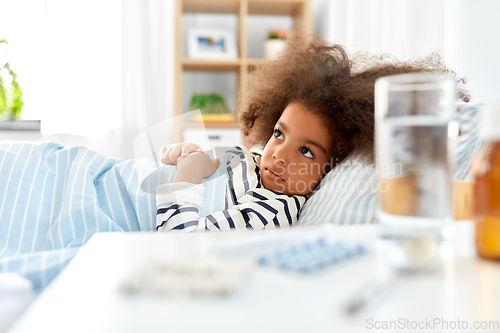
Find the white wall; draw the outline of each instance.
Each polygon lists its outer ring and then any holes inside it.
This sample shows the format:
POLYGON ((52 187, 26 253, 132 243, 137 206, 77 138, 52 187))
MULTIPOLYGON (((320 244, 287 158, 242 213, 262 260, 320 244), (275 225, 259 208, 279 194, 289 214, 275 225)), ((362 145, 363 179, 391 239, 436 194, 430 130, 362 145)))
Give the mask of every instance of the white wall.
MULTIPOLYGON (((43 100, 46 94, 40 88, 46 84, 42 75, 38 75, 34 77, 30 77, 29 73, 37 72, 40 73, 40 68, 46 67, 44 54, 46 51, 47 43, 44 13, 44 2, 37 0, 18 0, 14 1, 4 0, 0 0, 0 40, 5 39, 9 42, 6 59, 0 59, 0 66, 3 66, 5 60, 10 63, 10 69, 14 71, 17 75, 17 80, 24 92, 23 99, 24 103, 23 114, 27 119, 37 119, 38 104, 40 100, 43 100)), ((45 72, 50 73, 52 69, 48 67, 45 72)))
MULTIPOLYGON (((154 0, 84 0, 0 0, 0 38, 10 40, 9 49, 12 69, 18 73, 18 81, 24 91, 24 105, 22 117, 26 119, 42 119, 42 139, 54 140, 64 145, 83 144, 100 151, 111 157, 133 158, 132 142, 138 134, 173 114, 174 74, 174 1, 154 0), (67 136, 58 133, 70 134, 74 140, 66 140, 67 136)), ((18 136, 11 139, 19 140, 18 136)))
MULTIPOLYGON (((160 16, 172 26, 165 30, 157 25, 144 8, 144 13, 138 13, 137 20, 142 20, 141 32, 133 36, 135 22, 133 16, 128 20, 129 28, 121 26, 123 3, 140 5, 139 0, 122 2, 115 0, 102 3, 96 0, 86 1, 72 0, 73 7, 61 0, 0 0, 0 38, 19 41, 10 45, 11 66, 19 75, 18 79, 25 91, 25 107, 23 113, 26 118, 37 118, 40 107, 58 109, 71 126, 80 125, 79 119, 89 110, 107 119, 108 129, 114 127, 112 113, 118 121, 125 107, 140 117, 143 112, 151 112, 152 108, 168 117, 173 112, 173 36, 173 6, 166 6, 160 16), (152 106, 137 99, 130 101, 135 92, 162 94, 161 101, 152 106), (48 6, 48 15, 54 14, 51 7, 56 3, 61 10, 68 7, 69 13, 57 12, 57 25, 45 27, 44 6, 48 6), (146 85, 140 85, 142 81, 159 88, 156 78, 160 72, 169 77, 168 82, 160 82, 165 88, 155 92, 146 85), (57 31, 59 39, 67 42, 59 45, 51 45, 46 32, 57 31), (141 37, 154 39, 137 42, 145 31, 162 32, 164 36, 150 35, 141 37), (159 60, 154 56, 163 58, 166 66, 159 69, 151 65, 159 60), (165 42, 163 53, 158 53, 156 47, 161 40, 165 42), (44 61, 44 55, 49 53, 55 56, 48 62, 44 61), (122 105, 124 88, 130 98, 122 105), (123 30, 129 34, 125 42, 121 42, 123 30), (146 53, 141 53, 146 41, 150 46, 146 53), (125 85, 124 80, 138 84, 133 86, 125 85), (95 83, 91 85, 83 84, 83 80, 95 83)), ((402 56, 408 56, 440 50, 448 63, 468 79, 473 102, 486 102, 500 97, 500 2, 494 0, 312 0, 313 28, 329 40, 347 45, 351 51, 363 49, 379 52, 392 52, 402 56)), ((187 108, 190 91, 220 91, 227 97, 230 107, 234 107, 235 74, 212 75, 204 73, 190 73, 185 78, 186 91, 184 104, 187 108)), ((263 56, 262 43, 268 28, 287 28, 291 26, 290 17, 256 17, 249 18, 249 57, 263 56)), ((194 17, 187 19, 185 23, 201 26, 226 27, 236 30, 236 18, 194 17)), ((144 122, 133 121, 143 127, 150 126, 152 121, 144 122)), ((115 148, 108 145, 107 154, 114 155, 115 148)), ((77 131, 73 134, 87 135, 77 131)), ((154 99, 147 98, 149 104, 154 99)))
POLYGON ((500 98, 500 1, 494 0, 460 0, 460 20, 461 36, 458 51, 458 68, 468 79, 468 85, 474 102, 486 102, 500 98))
POLYGON ((438 50, 449 66, 467 79, 472 96, 471 102, 485 102, 500 98, 500 64, 500 1, 493 0, 328 0, 317 0, 326 10, 316 12, 315 21, 325 20, 323 35, 327 40, 345 45, 352 52, 362 50, 377 53, 392 53, 401 58, 421 56, 438 50))

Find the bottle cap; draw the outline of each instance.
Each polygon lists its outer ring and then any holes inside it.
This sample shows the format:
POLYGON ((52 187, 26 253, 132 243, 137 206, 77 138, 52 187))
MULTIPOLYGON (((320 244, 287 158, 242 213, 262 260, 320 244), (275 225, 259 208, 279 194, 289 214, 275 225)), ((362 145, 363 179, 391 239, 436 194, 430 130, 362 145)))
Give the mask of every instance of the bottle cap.
POLYGON ((490 103, 484 107, 483 119, 482 124, 482 129, 483 135, 485 140, 492 141, 496 141, 500 140, 500 101, 497 101, 490 103))

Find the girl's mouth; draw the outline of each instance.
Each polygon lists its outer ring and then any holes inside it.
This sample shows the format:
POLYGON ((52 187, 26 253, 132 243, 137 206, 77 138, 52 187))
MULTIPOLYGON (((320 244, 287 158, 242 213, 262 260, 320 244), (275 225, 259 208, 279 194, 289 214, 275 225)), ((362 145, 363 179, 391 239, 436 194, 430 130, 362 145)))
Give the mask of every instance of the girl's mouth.
POLYGON ((268 167, 266 167, 265 170, 266 175, 270 178, 274 180, 279 180, 284 181, 284 179, 281 175, 277 174, 274 170, 268 167))

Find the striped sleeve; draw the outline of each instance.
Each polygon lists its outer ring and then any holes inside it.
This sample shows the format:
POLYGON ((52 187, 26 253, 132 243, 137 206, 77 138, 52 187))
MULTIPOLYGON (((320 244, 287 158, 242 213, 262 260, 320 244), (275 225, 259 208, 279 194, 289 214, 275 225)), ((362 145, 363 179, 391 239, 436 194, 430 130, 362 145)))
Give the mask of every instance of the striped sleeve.
POLYGON ((212 230, 217 231, 227 231, 233 229, 249 229, 260 230, 265 229, 288 228, 296 223, 300 209, 306 201, 305 197, 301 196, 290 197, 284 194, 260 188, 249 191, 239 200, 239 204, 233 206, 229 209, 216 212, 200 219, 199 212, 201 205, 199 198, 203 199, 202 185, 185 184, 177 187, 175 193, 172 186, 159 187, 157 197, 157 230, 167 231, 176 230, 182 230, 187 232, 212 230))
POLYGON ((157 194, 156 198, 157 208, 157 221, 156 230, 167 231, 173 230, 196 231, 200 217, 199 213, 203 202, 204 185, 200 184, 197 185, 185 182, 166 184, 157 187, 157 194))

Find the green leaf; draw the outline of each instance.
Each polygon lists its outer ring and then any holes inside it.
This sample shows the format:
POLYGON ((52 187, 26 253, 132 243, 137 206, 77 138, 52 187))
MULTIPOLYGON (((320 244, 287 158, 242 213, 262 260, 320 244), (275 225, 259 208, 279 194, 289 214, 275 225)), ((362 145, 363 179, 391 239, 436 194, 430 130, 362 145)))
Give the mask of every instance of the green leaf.
POLYGON ((190 103, 190 107, 193 111, 193 109, 198 109, 203 110, 206 106, 207 101, 206 100, 206 96, 202 94, 195 94, 192 98, 190 103))
POLYGON ((227 105, 223 96, 217 93, 212 93, 210 94, 196 94, 191 98, 190 107, 192 110, 196 109, 200 109, 203 113, 207 114, 218 113, 231 113, 227 105))
POLYGON ((6 108, 6 97, 2 79, 0 77, 0 115, 2 115, 6 108))
POLYGON ((5 110, 7 105, 6 98, 6 93, 4 88, 4 84, 2 76, 0 76, 0 116, 5 110))
POLYGON ((12 105, 9 116, 10 119, 13 120, 19 119, 21 115, 22 108, 24 104, 22 100, 22 98, 23 92, 18 83, 14 80, 11 86, 14 87, 14 91, 12 93, 12 105))
MULTIPOLYGON (((2 68, 8 69, 8 74, 12 76, 12 80, 11 84, 7 86, 3 80, 3 79, 0 75, 0 115, 4 114, 3 115, 7 117, 11 120, 16 120, 20 118, 21 114, 22 108, 24 104, 22 99, 23 91, 17 81, 17 74, 10 69, 10 63, 5 63, 2 68)), ((0 42, 8 45, 8 41, 3 38, 0 42)))
MULTIPOLYGON (((3 40, 0 40, 0 44, 4 43, 6 46, 6 50, 4 51, 7 51, 8 41, 4 40, 6 39, 1 39, 3 40)), ((6 63, 4 66, 4 68, 6 64, 7 65, 6 63)))

